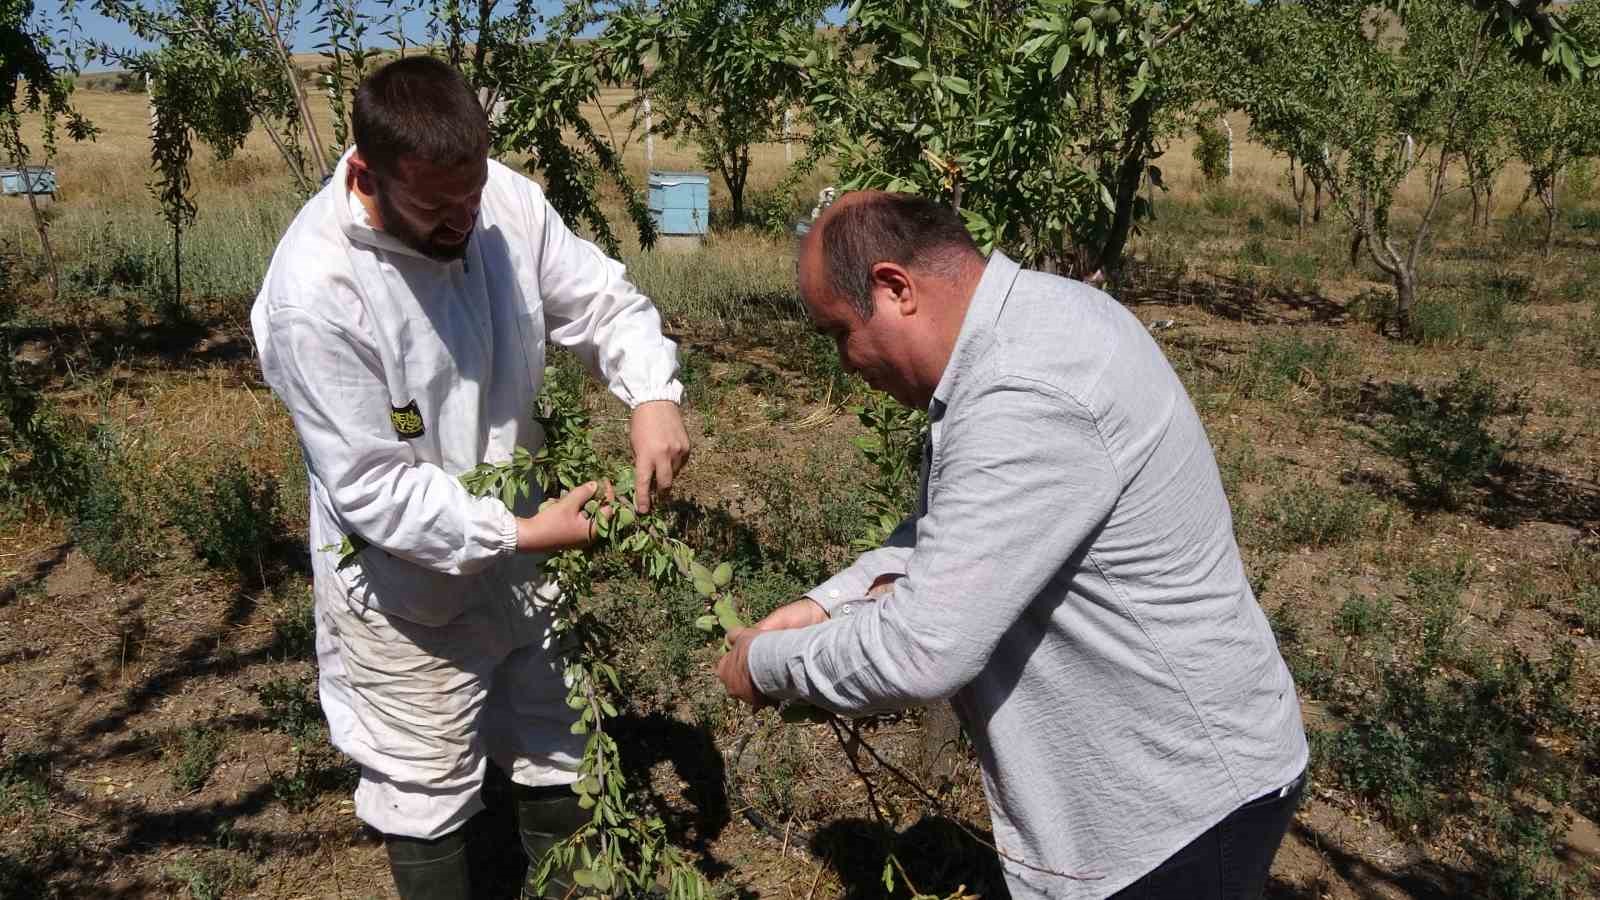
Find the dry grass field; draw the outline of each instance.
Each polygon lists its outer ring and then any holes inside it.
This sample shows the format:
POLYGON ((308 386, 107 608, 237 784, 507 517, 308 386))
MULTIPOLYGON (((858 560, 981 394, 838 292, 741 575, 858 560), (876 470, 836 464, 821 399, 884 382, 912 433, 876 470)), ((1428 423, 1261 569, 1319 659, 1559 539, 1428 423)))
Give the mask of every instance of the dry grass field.
MULTIPOLYGON (((1383 282, 1369 262, 1353 263, 1335 210, 1298 241, 1282 162, 1246 140, 1239 120, 1234 177, 1204 185, 1183 141, 1161 161, 1169 182, 1114 294, 1153 328, 1208 424, 1254 583, 1295 672, 1315 746, 1312 788, 1275 867, 1271 898, 1586 897, 1600 889, 1600 647, 1600 192, 1575 183, 1551 258, 1540 257, 1534 221, 1511 210, 1525 183, 1516 170, 1502 176, 1493 225, 1470 228, 1465 193, 1453 195, 1427 258, 1420 343, 1377 336, 1366 311, 1383 282)), ((48 302, 26 209, 11 197, 0 203, 0 253, 20 305, 11 326, 15 371, 46 398, 55 428, 82 438, 92 462, 76 500, 22 495, 0 515, 0 897, 392 897, 381 842, 352 815, 350 765, 327 746, 314 694, 305 541, 305 478, 291 424, 255 368, 247 320, 254 289, 296 201, 262 137, 226 163, 199 152, 194 172, 200 217, 186 242, 187 323, 164 321, 159 301, 170 248, 149 190, 146 106, 141 95, 82 92, 78 104, 103 130, 96 142, 59 148, 60 195, 49 211, 63 273, 62 299, 48 302)), ((995 890, 985 853, 955 821, 987 829, 975 764, 936 710, 871 721, 869 739, 946 798, 938 814, 886 779, 878 805, 898 831, 878 829, 860 783, 825 729, 790 727, 725 702, 710 670, 717 653, 691 625, 700 601, 690 593, 658 593, 622 565, 602 560, 600 608, 618 628, 618 661, 632 705, 619 724, 627 761, 724 897, 880 897, 883 856, 892 848, 924 890, 995 890)), ((738 228, 717 232, 694 254, 627 251, 624 260, 680 342, 695 455, 675 500, 684 537, 738 562, 741 603, 753 615, 793 597, 845 560, 862 529, 870 470, 854 448, 862 390, 796 311, 791 240, 738 228)), ((520 866, 501 779, 475 827, 485 896, 510 897, 520 866)), ((617 458, 627 441, 622 408, 592 387, 586 396, 601 451, 617 458)), ((657 168, 701 169, 693 148, 656 142, 657 168)), ((756 192, 782 179, 783 147, 760 148, 756 192)), ((626 143, 630 172, 644 174, 642 141, 626 143)))

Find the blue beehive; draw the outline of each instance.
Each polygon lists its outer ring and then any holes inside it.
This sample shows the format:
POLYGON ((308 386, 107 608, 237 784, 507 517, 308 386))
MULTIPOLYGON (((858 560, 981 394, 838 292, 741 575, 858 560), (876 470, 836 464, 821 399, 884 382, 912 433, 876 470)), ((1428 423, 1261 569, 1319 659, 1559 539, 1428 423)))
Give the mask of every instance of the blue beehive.
POLYGON ((0 193, 7 195, 25 195, 30 192, 36 195, 54 195, 57 191, 56 173, 53 168, 47 167, 30 166, 25 169, 14 167, 0 168, 0 193))
POLYGON ((704 173, 651 171, 648 180, 648 206, 653 221, 661 235, 685 235, 702 236, 707 233, 709 217, 709 177, 704 173))

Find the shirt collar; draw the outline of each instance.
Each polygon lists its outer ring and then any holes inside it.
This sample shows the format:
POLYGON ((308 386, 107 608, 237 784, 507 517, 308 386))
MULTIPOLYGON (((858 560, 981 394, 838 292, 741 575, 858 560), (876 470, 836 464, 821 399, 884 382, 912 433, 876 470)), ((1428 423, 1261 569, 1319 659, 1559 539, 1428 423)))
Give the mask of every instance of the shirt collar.
POLYGON ((373 228, 365 208, 360 199, 349 187, 348 162, 355 149, 352 145, 341 158, 327 186, 334 191, 336 213, 341 231, 352 241, 386 251, 425 259, 429 258, 411 248, 389 234, 373 228))
POLYGON ((999 315, 1022 267, 996 249, 991 254, 966 310, 961 328, 950 358, 934 391, 930 412, 947 404, 968 364, 999 315))

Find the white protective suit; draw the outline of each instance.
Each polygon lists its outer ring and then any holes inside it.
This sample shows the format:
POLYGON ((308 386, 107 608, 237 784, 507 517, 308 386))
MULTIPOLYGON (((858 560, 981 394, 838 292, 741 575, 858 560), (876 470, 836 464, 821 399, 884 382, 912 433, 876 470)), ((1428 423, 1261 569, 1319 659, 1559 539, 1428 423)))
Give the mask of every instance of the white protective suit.
POLYGON ((664 337, 656 308, 624 277, 623 267, 566 228, 535 183, 493 160, 466 258, 448 263, 427 258, 371 227, 364 207, 347 187, 348 154, 328 184, 297 215, 280 242, 251 315, 264 377, 292 414, 307 464, 321 696, 333 743, 363 767, 355 805, 362 820, 384 833, 429 839, 452 832, 478 811, 485 758, 493 758, 520 784, 570 783, 581 754, 541 602, 554 587, 540 580, 538 557, 515 553, 515 516, 533 514, 538 495, 509 510, 497 499, 470 497, 457 478, 480 462, 508 461, 517 445, 536 452, 544 436, 530 417, 544 372, 546 339, 572 349, 630 408, 649 401, 681 399, 674 343, 664 337), (334 546, 349 534, 370 542, 354 564, 338 571, 334 546))

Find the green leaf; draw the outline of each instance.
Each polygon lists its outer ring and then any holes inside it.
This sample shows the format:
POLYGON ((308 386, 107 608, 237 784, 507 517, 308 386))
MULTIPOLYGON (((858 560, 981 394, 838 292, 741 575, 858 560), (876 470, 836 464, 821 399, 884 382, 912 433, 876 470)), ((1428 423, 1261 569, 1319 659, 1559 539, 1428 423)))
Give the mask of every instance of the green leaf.
POLYGON ((1054 35, 1048 33, 1035 36, 1023 44, 1019 49, 1019 54, 1025 57, 1030 56, 1046 43, 1053 39, 1054 35))
POLYGON ((881 877, 887 894, 892 894, 894 890, 894 883, 895 883, 892 859, 886 859, 881 877))
POLYGON ((699 617, 695 620, 695 627, 701 630, 709 633, 713 632, 718 624, 718 616, 711 614, 707 614, 699 617))
POLYGON ((972 92, 970 84, 966 79, 955 76, 944 76, 941 80, 941 84, 948 90, 954 93, 962 95, 968 95, 972 92))
POLYGON ((717 617, 725 632, 731 632, 747 626, 738 614, 731 598, 724 597, 718 599, 713 605, 713 612, 717 617))
POLYGON ((716 567, 712 574, 712 580, 715 586, 719 588, 725 587, 731 582, 733 575, 733 568, 729 562, 723 562, 716 567))
POLYGON ((693 581, 693 586, 697 593, 704 597, 711 597, 715 592, 715 585, 711 580, 707 579, 695 578, 693 581))
POLYGON ((1063 43, 1058 48, 1053 58, 1050 71, 1052 78, 1058 77, 1067 64, 1070 59, 1071 53, 1071 46, 1067 43, 1063 43))
POLYGON ((889 62, 902 67, 914 70, 922 68, 922 64, 917 60, 908 56, 901 56, 889 60, 889 62))
POLYGON ((589 730, 584 721, 580 719, 574 722, 570 728, 570 732, 575 735, 580 735, 587 734, 589 730))
POLYGON ((691 579, 697 582, 703 580, 709 582, 713 581, 713 574, 711 570, 704 565, 698 562, 693 562, 690 566, 690 573, 691 579))

